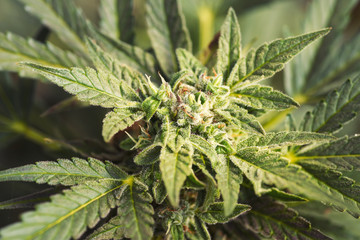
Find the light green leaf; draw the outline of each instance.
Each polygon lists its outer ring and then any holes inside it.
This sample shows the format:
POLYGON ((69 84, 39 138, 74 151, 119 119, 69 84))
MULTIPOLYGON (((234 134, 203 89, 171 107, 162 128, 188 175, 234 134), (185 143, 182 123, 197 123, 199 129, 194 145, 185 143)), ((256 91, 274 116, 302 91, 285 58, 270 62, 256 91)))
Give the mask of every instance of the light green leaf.
MULTIPOLYGON (((180 69, 181 70, 187 70, 187 73, 189 73, 192 75, 193 79, 186 79, 192 81, 194 82, 192 83, 196 83, 196 79, 198 80, 200 75, 206 73, 207 69, 196 57, 192 55, 193 54, 185 49, 179 48, 177 49, 176 50, 176 54, 180 69)), ((176 86, 174 83, 174 87, 176 86)))
POLYGON ((121 108, 119 109, 115 109, 111 112, 107 113, 103 121, 103 125, 102 132, 103 137, 106 142, 109 142, 115 134, 131 126, 136 122, 142 119, 145 115, 145 113, 141 111, 135 110, 131 108, 121 108))
POLYGON ((136 164, 143 165, 149 165, 159 161, 160 157, 161 150, 162 148, 160 144, 158 143, 154 143, 143 149, 140 153, 135 156, 134 161, 136 164))
POLYGON ((265 134, 265 130, 262 128, 261 124, 257 121, 255 117, 251 115, 244 109, 236 106, 237 105, 232 105, 232 106, 224 110, 215 110, 217 114, 218 114, 225 119, 224 120, 235 127, 237 127, 246 132, 260 134, 265 134))
POLYGON ((211 237, 209 232, 208 232, 206 224, 200 219, 199 218, 195 216, 194 218, 194 222, 192 223, 194 226, 194 233, 189 233, 186 234, 187 238, 191 239, 192 240, 211 240, 211 237))
POLYGON ((127 107, 135 107, 139 108, 140 103, 138 102, 140 99, 136 92, 128 86, 124 80, 115 78, 114 76, 104 72, 105 71, 99 70, 98 72, 91 68, 87 68, 83 69, 79 68, 66 69, 54 68, 28 63, 24 63, 24 65, 33 69, 37 72, 43 75, 51 81, 60 86, 70 93, 76 95, 80 101, 88 101, 90 104, 97 105, 107 108, 118 107, 118 108, 127 107))
POLYGON ((110 181, 93 182, 95 181, 70 188, 72 190, 64 190, 64 194, 58 194, 51 197, 51 202, 43 203, 36 206, 36 210, 24 213, 21 217, 22 221, 3 228, 0 232, 1 240, 45 239, 52 239, 63 240, 72 238, 77 239, 85 232, 87 227, 92 228, 99 222, 100 218, 106 217, 111 209, 115 207, 116 202, 115 195, 116 191, 119 191, 122 186, 122 182, 110 181))
POLYGON ((177 66, 175 52, 176 48, 184 48, 191 52, 192 46, 188 31, 186 27, 185 19, 181 11, 180 1, 174 0, 149 0, 146 5, 147 13, 148 34, 150 38, 156 56, 164 72, 168 75, 177 71, 177 66))
POLYGON ((192 159, 193 149, 191 145, 187 143, 190 136, 190 129, 184 128, 178 128, 174 126, 170 126, 168 135, 168 139, 161 150, 160 159, 160 169, 162 174, 162 178, 165 184, 166 189, 171 203, 174 207, 178 206, 179 200, 180 191, 186 179, 186 177, 192 173, 192 159))
POLYGON ((299 165, 291 164, 286 159, 280 158, 280 153, 267 150, 263 150, 253 147, 240 149, 237 154, 230 157, 234 164, 240 168, 245 175, 254 185, 254 189, 257 196, 270 191, 269 186, 274 185, 280 189, 288 189, 291 193, 304 195, 307 199, 320 201, 328 205, 332 205, 343 211, 345 210, 357 217, 360 212, 358 205, 358 201, 355 196, 358 187, 351 188, 353 182, 345 177, 339 178, 338 173, 331 169, 320 166, 313 168, 319 170, 319 175, 303 170, 299 165), (340 186, 342 184, 346 184, 343 193, 340 186), (327 183, 327 177, 328 175, 332 182, 327 183))
POLYGON ((251 206, 243 204, 236 204, 236 205, 233 212, 229 215, 224 215, 224 203, 222 202, 218 202, 209 206, 209 207, 206 212, 201 212, 196 214, 201 220, 209 224, 224 223, 225 223, 231 220, 248 211, 251 209, 251 206))
POLYGON ((128 85, 138 92, 141 98, 144 99, 148 96, 153 95, 157 88, 151 83, 150 79, 146 79, 144 75, 140 73, 136 70, 121 63, 120 61, 110 54, 102 50, 95 42, 91 40, 86 40, 87 44, 90 55, 95 66, 99 70, 103 70, 117 78, 124 80, 128 85))
POLYGON ((0 69, 19 72, 21 75, 28 76, 34 76, 33 72, 19 68, 18 62, 24 62, 22 61, 32 62, 38 64, 43 64, 55 67, 70 67, 75 66, 82 67, 87 65, 86 61, 70 52, 64 51, 50 43, 43 44, 32 39, 26 39, 12 33, 7 33, 6 35, 0 32, 0 69))
POLYGON ((158 99, 154 96, 150 96, 143 101, 142 106, 143 111, 146 113, 145 119, 147 120, 145 121, 149 121, 155 113, 159 107, 161 103, 161 100, 158 99))
POLYGON ((124 226, 124 232, 125 237, 130 238, 134 240, 147 240, 152 238, 153 232, 154 218, 153 220, 154 211, 152 206, 150 203, 152 200, 151 195, 147 191, 147 186, 137 180, 133 179, 128 182, 128 186, 121 195, 118 211, 118 214, 120 218, 120 225, 124 226))
POLYGON ((216 163, 213 167, 216 173, 216 177, 220 191, 224 200, 223 206, 224 212, 224 216, 228 216, 231 215, 237 204, 238 197, 240 190, 240 184, 242 183, 243 179, 241 172, 237 167, 233 165, 229 158, 223 155, 218 155, 218 159, 216 163))
POLYGON ((342 85, 338 91, 334 91, 328 94, 325 100, 320 101, 320 103, 316 106, 312 112, 308 112, 305 116, 300 128, 305 131, 322 132, 328 132, 333 133, 339 131, 343 125, 355 118, 358 111, 360 111, 360 74, 353 80, 348 80, 342 85))
POLYGON ((61 40, 71 48, 80 53, 86 55, 86 48, 82 38, 87 35, 88 30, 86 20, 79 9, 78 10, 72 0, 65 0, 61 1, 53 0, 19 0, 24 3, 27 11, 36 16, 47 26, 53 31, 54 31, 61 40))
POLYGON ((124 229, 122 224, 121 226, 121 220, 119 216, 115 216, 107 222, 97 229, 90 235, 85 239, 90 240, 103 240, 122 239, 124 236, 124 229))
POLYGON ((246 139, 242 141, 238 144, 238 148, 248 147, 252 146, 256 146, 270 148, 279 148, 285 146, 291 146, 304 145, 314 143, 321 143, 325 141, 329 141, 333 139, 333 137, 329 135, 325 134, 321 134, 309 132, 290 131, 288 132, 270 132, 263 136, 257 135, 251 135, 246 139))
POLYGON ((104 163, 93 158, 87 160, 76 158, 72 158, 72 160, 60 159, 56 162, 52 161, 46 161, 38 162, 35 164, 31 164, 6 170, 0 171, 0 182, 5 181, 28 181, 40 184, 46 183, 51 185, 55 185, 59 184, 68 186, 73 185, 86 183, 87 181, 104 180, 109 180, 118 181, 127 177, 127 174, 113 164, 109 162, 104 163))
POLYGON ((281 110, 287 109, 288 108, 294 106, 298 107, 299 105, 295 100, 288 96, 280 92, 275 90, 271 87, 258 85, 250 85, 239 89, 230 94, 232 98, 233 102, 249 107, 257 109, 281 110))
POLYGON ((311 226, 310 222, 298 215, 298 213, 292 209, 278 202, 276 202, 268 198, 263 198, 253 202, 251 210, 245 214, 240 216, 236 221, 238 223, 262 237, 269 239, 287 239, 300 240, 304 239, 321 240, 332 240, 330 238, 311 226))
POLYGON ((233 79, 228 79, 229 76, 234 66, 240 58, 241 54, 241 37, 240 28, 235 11, 231 7, 228 12, 224 22, 222 25, 220 30, 219 47, 217 54, 217 61, 216 66, 218 73, 222 74, 225 81, 225 85, 231 86, 233 79))
POLYGON ((184 236, 184 230, 182 225, 174 224, 172 224, 170 228, 171 238, 172 239, 180 240, 184 240, 185 239, 184 236))
POLYGON ((243 83, 245 80, 249 82, 257 82, 273 76, 277 72, 283 69, 285 64, 308 45, 317 39, 325 35, 329 32, 329 29, 323 29, 323 30, 289 38, 276 40, 268 44, 261 45, 257 50, 250 50, 245 58, 240 59, 233 71, 237 71, 237 77, 233 80, 233 84, 231 88, 233 91, 237 89, 248 82, 243 83))
POLYGON ((120 39, 125 42, 131 43, 134 37, 134 21, 132 13, 133 13, 133 0, 104 0, 100 2, 100 7, 99 11, 100 15, 100 27, 102 32, 107 35, 115 39, 120 39))
POLYGON ((345 171, 360 170, 360 136, 348 137, 346 136, 339 139, 333 140, 333 141, 312 147, 309 149, 305 148, 301 150, 294 156, 294 160, 300 164, 308 162, 318 162, 323 164, 331 168, 336 169, 340 171, 345 171))

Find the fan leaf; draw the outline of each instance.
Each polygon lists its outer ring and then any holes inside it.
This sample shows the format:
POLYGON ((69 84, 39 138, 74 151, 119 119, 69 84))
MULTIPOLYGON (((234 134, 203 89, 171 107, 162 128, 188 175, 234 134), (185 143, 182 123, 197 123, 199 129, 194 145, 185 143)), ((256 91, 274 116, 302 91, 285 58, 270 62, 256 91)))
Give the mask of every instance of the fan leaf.
POLYGON ((257 50, 250 50, 246 57, 239 59, 239 61, 232 71, 237 71, 236 79, 232 80, 233 84, 231 88, 233 91, 245 83, 242 83, 246 80, 253 83, 263 80, 272 76, 277 72, 283 69, 285 64, 308 45, 317 39, 325 35, 329 32, 329 29, 323 29, 323 30, 289 38, 276 40, 268 44, 261 45, 257 50))
POLYGON ((47 78, 54 83, 62 87, 68 92, 77 96, 79 100, 86 101, 93 105, 98 105, 106 108, 119 107, 140 107, 139 104, 140 99, 136 92, 128 86, 124 80, 115 78, 115 77, 101 70, 97 71, 91 68, 80 69, 82 68, 63 69, 47 67, 29 63, 24 63, 24 65, 33 69, 47 78))
POLYGON ((1 239, 5 240, 10 239, 50 239, 55 238, 59 240, 63 240, 73 238, 77 239, 84 233, 87 227, 91 228, 95 226, 101 218, 106 217, 111 209, 116 206, 115 192, 121 188, 122 183, 114 181, 104 181, 100 182, 91 182, 73 187, 69 190, 65 190, 63 194, 58 194, 51 197, 51 202, 44 203, 37 205, 35 211, 24 213, 21 217, 22 221, 4 228, 0 232, 1 239))
POLYGON ((59 184, 69 186, 79 184, 83 184, 88 181, 103 180, 112 180, 117 181, 126 178, 127 174, 116 166, 109 162, 104 163, 93 158, 87 160, 76 158, 72 158, 72 160, 60 159, 56 162, 52 161, 45 161, 14 168, 6 170, 0 171, 0 181, 26 181, 35 182, 41 184, 46 183, 52 185, 57 185, 59 184))

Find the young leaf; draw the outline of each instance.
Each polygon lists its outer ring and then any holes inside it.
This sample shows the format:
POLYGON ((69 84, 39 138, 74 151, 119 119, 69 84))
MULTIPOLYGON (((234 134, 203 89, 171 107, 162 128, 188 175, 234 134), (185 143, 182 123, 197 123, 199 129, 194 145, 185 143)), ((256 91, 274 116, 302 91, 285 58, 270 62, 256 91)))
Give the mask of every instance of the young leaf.
POLYGON ((201 220, 209 224, 224 223, 225 223, 250 210, 252 208, 248 205, 242 204, 236 204, 236 205, 233 212, 229 215, 224 215, 224 203, 222 202, 218 202, 209 206, 209 208, 204 212, 200 212, 196 214, 201 220))
POLYGON ((278 91, 274 90, 271 87, 258 85, 252 85, 236 90, 230 95, 235 103, 245 106, 257 109, 281 110, 294 106, 298 107, 299 105, 297 102, 288 96, 278 91))
POLYGON ((132 43, 134 36, 134 20, 132 15, 133 9, 133 0, 105 0, 100 2, 100 11, 99 9, 100 17, 100 27, 102 32, 107 35, 115 39, 120 39, 125 42, 132 43))
POLYGON ((55 67, 68 67, 77 66, 82 67, 87 65, 87 62, 81 58, 78 57, 70 52, 65 51, 57 47, 50 43, 43 44, 32 39, 26 39, 12 33, 7 33, 6 35, 0 32, 0 69, 20 72, 20 74, 27 76, 32 76, 30 72, 20 68, 16 63, 25 61, 30 62, 38 64, 44 64, 55 67))
POLYGON ((295 161, 300 163, 310 161, 310 162, 315 161, 327 165, 328 167, 336 169, 340 171, 345 171, 360 170, 360 150, 358 146, 360 145, 360 136, 356 136, 350 137, 345 136, 343 137, 317 146, 309 149, 305 148, 299 152, 294 157, 295 161))
POLYGON ((135 110, 131 108, 123 108, 119 109, 115 109, 111 112, 107 113, 103 121, 103 126, 102 133, 103 137, 106 142, 109 142, 116 133, 123 130, 132 125, 136 122, 142 119, 145 115, 145 113, 141 111, 135 110))
POLYGON ((131 178, 131 181, 128 181, 128 185, 124 191, 121 195, 118 212, 120 219, 119 225, 122 225, 124 229, 124 233, 125 237, 130 238, 136 240, 147 240, 152 238, 153 232, 154 219, 153 218, 154 210, 150 203, 152 200, 151 195, 147 191, 147 186, 137 180, 131 178))
POLYGON ((122 239, 124 236, 124 229, 122 224, 121 226, 121 220, 119 216, 115 216, 106 223, 97 229, 90 235, 85 239, 88 240, 103 240, 122 239))
POLYGON ((149 0, 146 5, 147 13, 148 34, 157 58, 164 72, 169 75, 177 70, 177 66, 175 52, 176 48, 184 48, 191 52, 192 46, 188 31, 186 25, 184 17, 181 11, 180 1, 174 0, 149 0))
POLYGON ((229 158, 223 155, 218 155, 218 159, 216 165, 213 165, 213 169, 214 167, 216 172, 216 177, 220 191, 224 200, 223 206, 224 210, 224 216, 228 216, 231 215, 237 204, 239 191, 240 191, 240 185, 243 179, 242 176, 241 171, 233 165, 229 158))
POLYGON ((200 219, 199 218, 195 216, 193 221, 194 222, 189 224, 193 225, 194 231, 193 233, 186 233, 186 237, 189 239, 194 240, 211 240, 211 237, 209 232, 208 232, 206 224, 200 219))
POLYGON ((255 117, 249 114, 245 109, 238 107, 235 105, 231 106, 233 107, 224 110, 220 110, 216 109, 215 112, 224 118, 229 124, 237 127, 247 132, 259 134, 265 134, 265 130, 262 128, 261 124, 257 121, 255 117))
POLYGON ((91 104, 109 108, 116 107, 120 108, 125 107, 140 107, 139 104, 140 99, 136 92, 128 86, 124 80, 115 78, 114 76, 104 72, 105 71, 99 70, 98 72, 91 68, 80 69, 82 68, 63 69, 47 67, 29 63, 23 63, 27 66, 35 70, 46 77, 51 81, 60 86, 70 93, 76 95, 81 101, 87 101, 91 104))
POLYGON ((225 85, 231 86, 232 84, 228 78, 232 69, 240 57, 241 53, 241 37, 240 28, 235 11, 231 7, 228 12, 224 22, 220 29, 219 48, 217 54, 217 71, 222 74, 225 81, 225 85))
POLYGON ((336 132, 341 129, 343 125, 353 119, 360 110, 360 74, 352 81, 348 80, 340 87, 339 91, 334 91, 328 94, 326 100, 322 100, 314 109, 311 113, 309 111, 306 115, 300 127, 305 131, 322 132, 328 132, 332 133, 336 132))
POLYGON ((319 31, 284 39, 275 40, 269 44, 265 44, 261 46, 256 50, 250 50, 245 58, 239 59, 238 66, 233 69, 233 71, 237 71, 236 79, 233 80, 232 90, 234 91, 242 85, 245 80, 252 82, 257 82, 272 76, 277 72, 283 69, 285 64, 308 45, 312 42, 328 33, 330 29, 325 29, 319 31))
POLYGON ((177 128, 173 126, 170 126, 168 138, 166 142, 161 150, 160 159, 160 169, 162 174, 162 178, 164 182, 171 203, 175 208, 179 202, 179 197, 181 188, 186 179, 186 177, 192 173, 192 161, 193 149, 191 145, 187 143, 188 139, 190 136, 190 129, 182 128, 177 128))
POLYGON ((280 203, 267 198, 263 198, 253 202, 251 210, 237 219, 236 222, 265 238, 278 239, 287 239, 300 240, 304 239, 323 240, 332 240, 316 229, 312 228, 311 224, 305 219, 299 216, 297 212, 280 203))
POLYGON ((59 240, 63 240, 73 238, 77 239, 84 233, 87 227, 91 228, 95 226, 100 219, 107 216, 111 208, 115 207, 116 202, 114 194, 122 187, 121 182, 111 181, 103 181, 101 182, 90 182, 74 187, 70 190, 65 190, 63 194, 58 194, 51 197, 51 202, 44 203, 37 205, 36 210, 25 213, 21 216, 22 221, 4 228, 0 232, 1 239, 5 240, 10 239, 50 239, 55 238, 59 240))
POLYGON ((56 162, 50 161, 37 162, 36 164, 31 164, 6 170, 0 171, 0 182, 5 181, 33 181, 40 184, 46 183, 51 185, 55 185, 59 184, 68 186, 72 185, 83 184, 88 181, 105 180, 109 180, 118 181, 127 177, 127 174, 117 167, 109 162, 105 163, 102 162, 93 158, 89 158, 87 161, 83 159, 76 158, 72 158, 72 160, 60 159, 56 162))
POLYGON ((73 2, 68 0, 64 1, 50 0, 19 0, 24 3, 27 11, 38 17, 41 21, 53 31, 54 31, 61 40, 71 48, 72 48, 76 51, 85 55, 86 53, 86 48, 84 43, 82 39, 87 33, 87 27, 86 20, 79 9, 77 9, 73 2))
MULTIPOLYGON (((191 81, 194 81, 194 79, 199 79, 199 76, 207 71, 207 68, 194 56, 188 51, 185 49, 179 48, 177 49, 176 50, 176 54, 180 69, 181 70, 187 70, 187 73, 191 73, 192 77, 191 81)), ((173 84, 174 88, 177 84, 173 84)))
POLYGON ((291 131, 287 132, 270 132, 263 136, 257 135, 251 135, 246 139, 242 141, 238 144, 238 148, 242 148, 246 147, 255 146, 270 148, 277 148, 285 146, 293 146, 309 144, 314 143, 319 143, 328 141, 333 138, 326 134, 321 134, 309 132, 291 131))

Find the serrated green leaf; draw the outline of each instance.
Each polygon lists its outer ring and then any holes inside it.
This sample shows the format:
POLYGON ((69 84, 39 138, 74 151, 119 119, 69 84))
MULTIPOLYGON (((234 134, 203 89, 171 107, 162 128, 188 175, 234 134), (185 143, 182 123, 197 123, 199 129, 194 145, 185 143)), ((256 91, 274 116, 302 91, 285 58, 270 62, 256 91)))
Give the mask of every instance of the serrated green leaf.
POLYGON ((289 239, 300 240, 304 239, 323 240, 332 240, 316 229, 312 228, 311 224, 305 219, 299 216, 297 212, 280 203, 267 198, 263 198, 256 201, 251 205, 252 209, 248 212, 237 219, 236 222, 248 229, 265 238, 278 239, 289 239))
POLYGON ((171 239, 178 240, 183 240, 185 239, 183 227, 182 225, 172 224, 170 228, 171 238, 171 239))
POLYGON ((186 25, 184 17, 181 11, 180 1, 174 0, 150 0, 146 2, 147 15, 148 33, 156 56, 164 72, 169 75, 177 70, 177 66, 175 52, 176 48, 185 48, 191 52, 192 45, 186 25))
POLYGON ((321 134, 309 132, 291 131, 287 132, 270 132, 263 136, 255 135, 251 135, 247 138, 238 144, 238 148, 242 148, 247 147, 254 146, 270 148, 277 148, 285 146, 293 146, 304 145, 314 143, 321 143, 326 141, 330 141, 334 138, 332 136, 325 134, 321 134))
POLYGON ((100 219, 107 216, 111 208, 115 207, 116 202, 114 194, 121 188, 122 183, 114 181, 103 181, 101 182, 90 182, 74 187, 70 190, 65 190, 63 194, 58 194, 51 197, 51 202, 44 203, 37 206, 35 211, 28 212, 22 215, 22 221, 4 228, 0 232, 1 239, 5 240, 10 239, 14 240, 35 239, 50 239, 55 238, 59 240, 63 240, 73 238, 77 239, 84 233, 87 227, 91 228, 95 226, 100 219))
POLYGON ((236 90, 232 93, 230 95, 235 103, 240 104, 244 106, 253 108, 258 109, 281 110, 287 109, 288 108, 294 106, 298 107, 299 105, 295 100, 288 96, 278 91, 274 90, 271 87, 258 85, 251 85, 240 89, 236 90))
POLYGON ((121 221, 119 216, 116 216, 112 218, 107 222, 97 229, 90 235, 85 239, 90 240, 103 240, 122 239, 124 236, 124 232, 123 225, 121 225, 121 221))
POLYGON ((346 211, 350 214, 356 218, 360 218, 360 185, 352 179, 345 176, 340 172, 332 169, 320 162, 311 161, 301 162, 301 161, 297 163, 302 166, 304 169, 321 182, 327 186, 330 191, 332 191, 332 194, 343 201, 343 204, 339 205, 334 204, 336 209, 342 211, 346 211))
POLYGON ((336 169, 340 171, 345 171, 360 170, 360 150, 358 146, 360 145, 360 136, 356 136, 350 137, 344 136, 344 137, 313 147, 309 149, 305 148, 299 151, 294 158, 295 161, 301 163, 302 162, 306 163, 308 161, 313 162, 313 161, 321 163, 331 168, 336 169))
POLYGON ((112 111, 106 114, 105 119, 104 117, 103 123, 102 134, 105 141, 108 142, 112 139, 112 137, 120 131, 124 130, 132 125, 136 122, 142 119, 145 115, 145 113, 141 111, 136 110, 129 108, 122 108, 118 109, 115 109, 112 111))
POLYGON ((345 210, 357 217, 360 212, 357 200, 357 187, 351 188, 353 182, 346 177, 338 176, 339 173, 324 166, 314 167, 314 171, 319 171, 318 175, 304 170, 298 165, 292 164, 288 161, 280 157, 279 152, 272 152, 268 150, 251 147, 249 148, 243 148, 234 155, 230 157, 234 164, 240 168, 244 174, 254 185, 254 190, 257 196, 270 191, 269 186, 274 185, 280 189, 288 189, 291 193, 304 195, 307 199, 320 201, 328 205, 332 205, 343 211, 345 210), (340 184, 345 184, 343 193, 341 189, 340 184), (330 175, 329 179, 326 178, 330 175))
POLYGON ((111 75, 100 70, 98 72, 91 68, 80 69, 82 68, 63 69, 47 67, 29 63, 24 63, 24 65, 33 69, 37 72, 43 75, 51 81, 60 86, 66 91, 77 96, 79 100, 88 101, 90 104, 97 105, 108 108, 117 107, 140 107, 140 99, 136 92, 128 86, 124 80, 118 79, 111 75))
POLYGON ((86 20, 79 9, 76 8, 73 1, 69 0, 60 1, 54 0, 19 0, 24 3, 27 11, 36 16, 47 26, 53 31, 54 31, 61 40, 71 48, 80 53, 86 55, 86 48, 82 38, 86 35, 88 30, 86 20))
POLYGON ((215 112, 225 119, 229 124, 239 128, 244 131, 247 132, 259 134, 265 134, 265 131, 261 125, 256 119, 256 118, 248 113, 245 109, 238 107, 234 105, 230 108, 228 108, 224 110, 217 110, 216 108, 215 112))
POLYGON ((238 195, 240 191, 240 185, 243 180, 241 172, 237 167, 233 165, 229 158, 223 155, 218 155, 218 159, 216 163, 213 167, 215 169, 217 182, 221 193, 224 200, 223 206, 224 210, 224 216, 230 216, 235 208, 237 204, 238 199, 238 195))
POLYGON ((160 157, 161 150, 162 148, 160 144, 156 143, 154 143, 143 149, 140 153, 135 156, 134 161, 136 164, 143 165, 149 165, 159 161, 160 157))
POLYGON ((142 108, 146 115, 145 117, 146 121, 149 121, 155 113, 159 107, 161 103, 161 100, 158 99, 154 96, 150 96, 144 100, 142 104, 142 108))
POLYGON ((195 232, 191 234, 191 233, 185 235, 190 239, 195 240, 210 240, 211 238, 210 234, 207 229, 206 225, 202 220, 195 216, 194 219, 194 224, 193 222, 195 232))
POLYGON ((233 84, 231 88, 233 91, 243 85, 245 80, 249 82, 257 82, 270 77, 284 68, 284 64, 290 60, 308 45, 312 42, 328 33, 330 29, 325 29, 319 31, 284 39, 275 40, 269 44, 265 44, 261 46, 256 50, 250 50, 245 58, 240 59, 237 67, 234 67, 233 71, 237 71, 237 76, 235 80, 233 80, 233 84))
POLYGON ((23 69, 19 68, 18 62, 26 61, 31 62, 38 64, 44 64, 55 67, 70 67, 75 66, 82 67, 87 65, 86 61, 70 52, 65 51, 57 47, 50 43, 43 44, 32 39, 26 39, 12 33, 7 33, 6 35, 0 32, 0 69, 19 72, 21 75, 34 77, 34 74, 30 72, 23 69))
POLYGON ((228 75, 229 76, 234 66, 240 58, 241 54, 241 37, 240 28, 235 11, 231 8, 230 8, 220 30, 219 47, 217 54, 217 61, 216 66, 218 73, 222 74, 225 81, 225 85, 231 86, 233 79, 228 79, 228 75))
POLYGON ((150 80, 145 78, 145 76, 136 70, 126 66, 119 61, 119 60, 115 58, 110 54, 102 50, 95 42, 91 40, 87 40, 87 45, 93 62, 96 68, 103 70, 117 78, 124 80, 132 89, 136 90, 142 99, 144 99, 148 96, 153 95, 155 92, 156 87, 152 84, 150 80))
POLYGON ((0 171, 0 181, 33 181, 40 184, 46 183, 51 185, 55 185, 59 184, 68 186, 73 185, 86 183, 87 181, 106 180, 111 180, 118 181, 127 177, 127 174, 111 163, 110 162, 104 163, 91 157, 87 161, 79 158, 72 158, 72 160, 60 159, 56 162, 50 161, 37 162, 36 164, 31 164, 6 170, 0 171))
POLYGON ((204 212, 200 212, 196 214, 201 220, 209 224, 224 223, 225 223, 231 220, 248 211, 251 209, 251 206, 243 204, 236 204, 236 205, 233 212, 229 215, 224 215, 224 203, 222 202, 218 202, 209 206, 209 208, 204 212))
MULTIPOLYGON (((196 57, 192 55, 192 53, 185 49, 179 48, 177 49, 176 50, 176 54, 180 70, 187 70, 187 73, 191 73, 193 78, 193 79, 188 79, 186 80, 195 81, 192 83, 196 83, 196 80, 194 80, 194 79, 198 80, 200 75, 206 73, 207 69, 196 57)), ((173 83, 173 87, 177 86, 173 83)))
POLYGON ((328 132, 333 133, 338 131, 342 128, 343 124, 345 124, 354 118, 360 109, 360 74, 352 81, 348 80, 342 85, 338 91, 334 91, 328 94, 325 100, 323 100, 316 106, 312 112, 308 112, 305 116, 300 128, 305 131, 322 132, 328 132))
POLYGON ((130 238, 136 240, 147 240, 152 238, 153 232, 154 219, 153 218, 154 210, 150 203, 152 200, 151 195, 146 191, 147 187, 137 180, 132 179, 129 183, 128 187, 124 191, 121 196, 118 210, 118 214, 120 218, 120 225, 124 226, 124 233, 125 237, 130 238))
POLYGON ((180 191, 182 186, 185 181, 187 176, 191 174, 192 170, 192 161, 193 149, 191 145, 187 143, 190 136, 190 129, 184 128, 178 128, 174 126, 170 126, 168 136, 168 138, 163 146, 161 150, 160 159, 160 169, 162 174, 162 178, 165 184, 169 198, 170 202, 174 207, 178 206, 179 200, 180 191))
POLYGON ((308 201, 307 199, 294 194, 293 194, 279 190, 280 189, 272 188, 274 189, 270 189, 272 190, 265 195, 272 196, 270 197, 275 198, 273 199, 280 200, 284 202, 303 202, 308 201))
POLYGON ((134 36, 134 19, 132 14, 133 10, 133 0, 105 0, 100 2, 100 7, 99 11, 100 15, 100 27, 102 32, 107 35, 115 39, 120 39, 125 42, 132 43, 134 36))

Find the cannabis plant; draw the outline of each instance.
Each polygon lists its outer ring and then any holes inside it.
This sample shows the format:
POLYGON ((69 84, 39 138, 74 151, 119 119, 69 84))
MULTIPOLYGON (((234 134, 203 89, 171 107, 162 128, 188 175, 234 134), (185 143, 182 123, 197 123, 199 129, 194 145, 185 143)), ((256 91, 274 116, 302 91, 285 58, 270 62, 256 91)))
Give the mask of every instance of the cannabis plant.
MULTIPOLYGON (((103 120, 102 134, 104 141, 118 149, 122 153, 118 159, 111 161, 89 157, 45 161, 0 171, 0 181, 28 181, 40 184, 63 185, 62 192, 52 195, 48 201, 36 205, 35 210, 22 214, 20 222, 5 227, 0 231, 1 239, 76 239, 83 237, 90 239, 226 239, 331 239, 290 207, 295 207, 306 215, 307 202, 320 203, 356 218, 360 217, 360 186, 346 173, 359 169, 360 137, 333 135, 346 123, 353 119, 360 107, 360 75, 347 79, 338 74, 334 78, 342 78, 342 86, 331 92, 303 117, 300 125, 296 124, 290 112, 306 102, 299 94, 304 90, 335 81, 321 80, 331 64, 333 70, 338 67, 336 62, 319 63, 317 59, 327 54, 325 42, 332 42, 340 31, 334 19, 334 35, 320 40, 332 30, 327 28, 262 44, 256 49, 242 48, 239 24, 234 10, 230 8, 217 36, 199 60, 192 52, 192 45, 179 0, 146 0, 147 31, 152 48, 145 50, 132 44, 134 38, 131 0, 101 0, 99 29, 86 19, 71 1, 45 0, 21 0, 29 12, 36 16, 67 46, 67 51, 49 43, 45 44, 9 33, 0 35, 0 65, 3 69, 17 72, 21 75, 54 83, 75 96, 79 101, 109 109, 103 120), (291 88, 290 83, 301 83, 287 80, 286 89, 298 89, 290 93, 293 98, 260 82, 273 76, 284 68, 285 64, 313 42, 317 43, 302 57, 304 66, 298 59, 287 72, 287 77, 309 75, 299 88, 291 88), (262 124, 278 121, 279 116, 286 124, 267 132, 262 124), (311 62, 316 66, 322 66, 314 77, 311 62)), ((333 15, 341 4, 349 12, 356 1, 333 1, 333 15)), ((31 196, 17 200, 8 200, 7 204, 20 204, 34 200, 31 196)), ((346 74, 355 73, 354 68, 342 68, 346 74)), ((313 211, 321 215, 324 208, 320 206, 313 211)), ((343 58, 350 59, 348 51, 343 58)), ((333 21, 331 13, 326 19, 333 21)), ((329 21, 317 25, 327 26, 329 21)), ((91 151, 81 155, 91 156, 91 151)))

